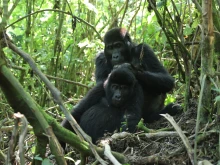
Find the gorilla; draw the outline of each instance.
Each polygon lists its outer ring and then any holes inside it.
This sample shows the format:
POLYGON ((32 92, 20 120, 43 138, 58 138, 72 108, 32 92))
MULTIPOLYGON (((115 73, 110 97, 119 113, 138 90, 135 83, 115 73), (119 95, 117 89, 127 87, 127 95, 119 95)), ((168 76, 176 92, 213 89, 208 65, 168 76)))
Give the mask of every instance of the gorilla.
POLYGON ((95 63, 96 65, 95 76, 97 84, 103 83, 115 65, 126 63, 130 63, 130 66, 126 64, 126 66, 132 68, 136 78, 142 87, 144 94, 144 98, 143 117, 145 122, 151 122, 160 118, 159 113, 168 113, 172 115, 177 113, 177 110, 173 103, 164 108, 164 102, 166 97, 166 93, 172 90, 174 86, 174 80, 169 74, 157 58, 152 49, 148 45, 143 43, 138 45, 134 44, 131 39, 129 33, 123 28, 113 28, 105 34, 104 39, 105 46, 104 50, 97 55, 95 63))
POLYGON ((104 85, 105 96, 102 97, 98 103, 92 106, 82 114, 81 118, 79 123, 82 128, 92 139, 94 143, 98 138, 103 137, 104 133, 108 132, 112 133, 116 130, 120 130, 121 127, 123 131, 135 132, 136 126, 140 120, 142 116, 142 110, 144 101, 144 97, 142 88, 139 84, 131 70, 127 68, 123 67, 118 67, 111 72, 106 80, 103 85, 104 85), (127 123, 123 126, 122 123, 127 123))
MULTIPOLYGON (((107 115, 111 108, 104 107, 104 100, 108 100, 106 104, 110 102, 106 97, 106 88, 104 84, 110 73, 118 66, 123 70, 130 70, 133 74, 141 87, 144 97, 143 106, 136 104, 132 99, 132 104, 137 105, 133 108, 142 107, 142 112, 135 111, 138 115, 141 114, 144 119, 144 122, 151 122, 160 118, 160 113, 169 113, 170 115, 174 115, 180 110, 173 105, 175 104, 169 104, 164 109, 164 102, 166 97, 166 93, 172 90, 174 86, 174 80, 169 74, 157 58, 152 49, 146 44, 142 43, 137 45, 133 43, 128 32, 123 28, 113 28, 105 34, 104 39, 105 46, 104 51, 101 51, 97 56, 95 62, 96 67, 95 72, 96 84, 78 104, 71 112, 72 116, 76 119, 77 122, 81 124, 88 133, 92 130, 87 126, 84 125, 91 125, 89 120, 87 118, 87 123, 81 121, 82 115, 85 120, 92 112, 94 116, 99 116, 101 121, 100 112, 99 108, 94 108, 94 107, 103 107, 101 109, 106 111, 107 115), (97 111, 97 114, 94 112, 97 111)), ((70 130, 72 130, 69 123, 65 118, 61 125, 70 130)), ((103 120, 101 127, 105 128, 106 127, 108 131, 112 132, 112 129, 108 128, 106 124, 103 120)), ((136 95, 135 91, 133 94, 138 100, 141 94, 142 93, 138 91, 136 95)), ((120 81, 124 82, 123 79, 118 79, 120 85, 120 81)), ((105 113, 101 113, 105 119, 105 113)), ((117 114, 120 116, 120 113, 117 114)))

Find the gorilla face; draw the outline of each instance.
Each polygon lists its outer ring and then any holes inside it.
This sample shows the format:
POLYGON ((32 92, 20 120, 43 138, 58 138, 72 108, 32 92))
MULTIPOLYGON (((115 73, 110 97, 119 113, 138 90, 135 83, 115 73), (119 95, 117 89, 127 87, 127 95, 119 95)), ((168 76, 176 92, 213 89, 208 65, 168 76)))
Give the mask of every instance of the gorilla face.
POLYGON ((104 85, 106 96, 107 99, 109 104, 116 107, 122 107, 129 101, 132 96, 133 90, 136 83, 137 82, 134 75, 128 68, 123 68, 119 67, 115 69, 113 69, 113 70, 109 75, 106 81, 105 81, 104 85))

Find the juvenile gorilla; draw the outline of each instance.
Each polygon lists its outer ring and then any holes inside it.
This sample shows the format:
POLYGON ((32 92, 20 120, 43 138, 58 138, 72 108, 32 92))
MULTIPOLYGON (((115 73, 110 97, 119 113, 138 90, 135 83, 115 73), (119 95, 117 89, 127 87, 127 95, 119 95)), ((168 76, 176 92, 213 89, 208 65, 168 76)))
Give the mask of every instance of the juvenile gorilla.
POLYGON ((113 133, 116 129, 119 130, 122 122, 126 122, 126 127, 123 129, 127 128, 126 130, 130 132, 134 132, 136 130, 136 126, 140 120, 142 115, 143 102, 143 98, 144 98, 141 86, 138 83, 133 73, 127 68, 115 68, 109 75, 107 79, 104 83, 105 96, 100 100, 100 102, 94 105, 83 113, 82 117, 81 115, 80 125, 85 132, 92 137, 94 143, 98 138, 103 137, 105 132, 113 133))
MULTIPOLYGON (((103 137, 104 133, 107 132, 113 133, 115 130, 119 130, 122 125, 122 121, 126 123, 126 125, 122 127, 125 131, 133 132, 136 130, 136 126, 140 120, 142 115, 143 101, 144 98, 141 86, 140 86, 133 73, 129 69, 124 67, 120 68, 118 67, 112 71, 109 75, 107 79, 104 83, 104 91, 105 93, 98 103, 85 110, 80 119, 76 118, 79 124, 84 131, 92 138, 94 143, 98 138, 103 137)), ((63 124, 67 128, 71 130, 69 123, 67 121, 63 124)))

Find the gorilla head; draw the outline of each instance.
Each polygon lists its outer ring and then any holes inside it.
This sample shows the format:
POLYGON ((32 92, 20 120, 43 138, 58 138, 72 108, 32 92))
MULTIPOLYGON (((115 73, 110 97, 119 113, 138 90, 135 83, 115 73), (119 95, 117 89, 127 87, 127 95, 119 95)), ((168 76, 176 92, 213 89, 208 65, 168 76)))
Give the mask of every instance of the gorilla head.
POLYGON ((131 50, 133 46, 130 36, 126 29, 122 28, 113 28, 105 34, 104 39, 105 46, 104 53, 108 63, 109 63, 113 66, 117 64, 121 64, 126 62, 130 62, 131 60, 131 50))
POLYGON ((133 91, 135 85, 137 82, 135 77, 133 73, 127 68, 120 67, 113 70, 109 75, 107 79, 104 84, 105 91, 107 100, 110 105, 113 106, 117 107, 121 107, 126 104, 130 97, 131 99, 133 91))

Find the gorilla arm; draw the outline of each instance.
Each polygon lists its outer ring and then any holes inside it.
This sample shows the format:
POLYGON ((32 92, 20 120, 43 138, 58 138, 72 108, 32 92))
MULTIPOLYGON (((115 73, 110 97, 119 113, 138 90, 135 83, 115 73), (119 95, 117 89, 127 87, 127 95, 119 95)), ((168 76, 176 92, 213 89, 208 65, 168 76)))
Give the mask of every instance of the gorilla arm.
POLYGON ((171 91, 174 86, 174 80, 170 75, 163 73, 157 73, 146 71, 142 72, 137 72, 137 76, 136 74, 138 80, 142 86, 150 92, 154 92, 156 94, 166 93, 170 91, 171 91))
POLYGON ((132 63, 137 69, 136 76, 139 82, 145 90, 159 94, 169 92, 174 86, 174 80, 169 74, 160 62, 156 56, 151 48, 146 44, 139 44, 139 45, 135 47, 132 53, 136 54, 135 55, 134 59, 132 63), (139 61, 138 65, 137 61, 139 61))
MULTIPOLYGON (((80 120, 80 119, 83 113, 91 107, 99 102, 105 94, 104 87, 103 88, 103 83, 99 83, 89 91, 85 97, 81 100, 71 112, 72 115, 79 124, 80 120)), ((67 119, 64 119, 61 124, 63 127, 69 130, 73 130, 67 119)))
POLYGON ((133 97, 132 98, 128 103, 122 122, 126 122, 126 126, 124 125, 122 126, 122 130, 125 131, 134 132, 136 131, 136 127, 138 123, 142 117, 142 112, 144 100, 144 96, 143 91, 140 85, 137 83, 134 89, 133 97))
POLYGON ((95 78, 97 83, 103 83, 106 79, 107 78, 109 73, 111 72, 112 66, 108 63, 107 62, 106 58, 103 51, 99 53, 98 54, 95 60, 95 66, 96 64, 95 73, 95 78))

